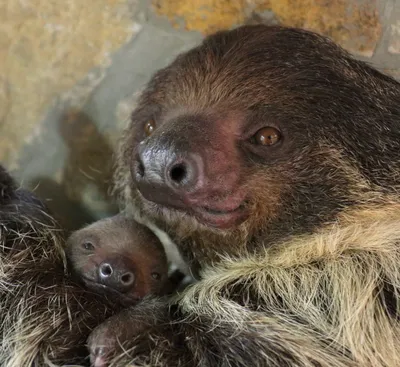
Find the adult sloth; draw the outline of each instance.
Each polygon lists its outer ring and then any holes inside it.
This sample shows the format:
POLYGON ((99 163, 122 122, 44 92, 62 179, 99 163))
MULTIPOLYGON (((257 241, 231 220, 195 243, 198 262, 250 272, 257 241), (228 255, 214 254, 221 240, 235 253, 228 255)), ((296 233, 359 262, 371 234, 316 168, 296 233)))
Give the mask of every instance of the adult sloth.
POLYGON ((134 205, 144 215, 170 234, 199 276, 199 281, 174 300, 153 299, 112 318, 95 330, 90 339, 91 357, 123 364, 162 366, 398 366, 400 358, 399 296, 400 182, 400 83, 355 59, 328 39, 304 30, 259 25, 242 27, 210 36, 198 47, 182 55, 152 78, 132 116, 132 121, 123 138, 118 163, 116 186, 125 205, 134 205))

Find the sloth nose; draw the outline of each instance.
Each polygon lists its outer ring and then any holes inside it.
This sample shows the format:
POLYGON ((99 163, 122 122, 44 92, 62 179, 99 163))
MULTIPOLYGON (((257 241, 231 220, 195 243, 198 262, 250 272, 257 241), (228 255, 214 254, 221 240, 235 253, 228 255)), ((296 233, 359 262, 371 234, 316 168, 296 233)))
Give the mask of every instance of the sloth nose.
POLYGON ((199 157, 193 154, 187 154, 180 152, 175 152, 170 149, 164 149, 155 147, 141 148, 136 156, 133 169, 133 177, 143 190, 150 189, 159 189, 163 191, 167 190, 179 194, 189 192, 197 187, 202 180, 202 171, 199 157))
POLYGON ((98 268, 98 276, 100 283, 120 292, 126 292, 130 290, 134 286, 135 276, 132 270, 132 266, 128 260, 121 257, 115 257, 113 258, 107 259, 100 264, 98 268))

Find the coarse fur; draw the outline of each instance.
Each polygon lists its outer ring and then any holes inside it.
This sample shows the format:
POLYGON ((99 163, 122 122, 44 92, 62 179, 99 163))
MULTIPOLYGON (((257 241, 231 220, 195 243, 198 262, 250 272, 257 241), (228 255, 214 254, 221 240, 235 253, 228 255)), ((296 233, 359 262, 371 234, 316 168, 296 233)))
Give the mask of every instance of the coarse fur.
POLYGON ((86 289, 73 281, 67 268, 64 250, 65 234, 43 203, 31 193, 17 186, 4 168, 0 166, 0 349, 0 366, 5 367, 44 367, 74 364, 88 365, 89 360, 85 342, 92 329, 121 308, 115 300, 109 300, 86 289))
MULTIPOLYGON (((105 345, 112 365, 163 366, 396 367, 400 361, 399 288, 400 196, 400 83, 357 60, 326 38, 304 30, 259 25, 242 27, 210 36, 198 47, 182 55, 152 78, 132 116, 132 123, 125 133, 117 159, 116 188, 123 205, 133 207, 168 233, 198 274, 199 281, 172 299, 149 299, 134 310, 124 310, 125 318, 131 325, 130 332, 114 330, 114 343, 105 345), (162 181, 154 194, 137 176, 137 156, 145 149, 147 156, 156 157, 178 147, 195 155, 203 164, 202 197, 179 186, 180 194, 193 204, 160 196, 161 190, 174 194, 162 181), (272 147, 257 147, 249 137, 265 126, 277 127, 283 134, 282 144, 272 147), (228 211, 222 214, 219 208, 243 198, 247 200, 237 207, 242 215, 237 223, 224 220, 234 218, 228 211), (149 118, 156 121, 155 131, 147 138, 143 129, 149 118), (213 205, 219 209, 206 213, 204 208, 213 205), (191 209, 200 204, 203 211, 191 209)), ((103 335, 113 323, 113 317, 94 331, 91 338, 103 335)))
MULTIPOLYGON (((249 256, 239 262, 235 259, 226 259, 219 265, 205 272, 204 281, 190 289, 180 300, 182 308, 188 314, 199 316, 219 315, 219 319, 235 330, 234 339, 246 338, 246 334, 256 332, 260 336, 249 340, 255 344, 246 351, 237 352, 237 340, 233 341, 235 347, 229 350, 229 343, 221 351, 225 358, 240 359, 231 365, 253 365, 348 366, 396 366, 399 361, 400 349, 398 343, 400 336, 398 303, 400 286, 399 253, 400 230, 398 223, 400 212, 400 204, 363 208, 343 216, 340 221, 311 235, 301 236, 269 248, 257 257, 249 256), (231 357, 226 357, 226 353, 231 353, 231 357)), ((222 355, 220 361, 206 361, 205 365, 215 365, 222 362, 222 355)))

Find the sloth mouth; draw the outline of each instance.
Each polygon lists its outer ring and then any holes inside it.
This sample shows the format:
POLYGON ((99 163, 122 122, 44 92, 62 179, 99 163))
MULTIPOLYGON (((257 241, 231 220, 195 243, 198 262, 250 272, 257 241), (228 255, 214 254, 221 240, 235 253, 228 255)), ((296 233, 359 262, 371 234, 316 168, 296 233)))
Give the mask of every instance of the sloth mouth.
POLYGON ((146 212, 151 215, 152 214, 166 218, 170 217, 170 214, 175 212, 179 213, 183 213, 193 218, 203 225, 217 229, 223 230, 229 229, 240 224, 246 220, 248 216, 248 210, 247 201, 243 199, 240 203, 234 203, 228 199, 213 205, 202 206, 188 203, 163 203, 147 199, 139 190, 137 190, 140 201, 144 204, 143 207, 146 212))
POLYGON ((247 212, 245 203, 243 202, 235 208, 229 210, 225 210, 217 209, 210 207, 197 207, 192 208, 193 216, 200 222, 206 225, 220 229, 228 229, 239 224, 244 221, 247 212))
POLYGON ((119 301, 124 304, 129 305, 136 303, 140 300, 139 298, 134 296, 134 295, 126 293, 122 293, 119 291, 104 284, 97 282, 94 280, 84 276, 82 278, 84 284, 90 289, 92 289, 98 292, 101 291, 106 294, 112 295, 118 297, 119 301))

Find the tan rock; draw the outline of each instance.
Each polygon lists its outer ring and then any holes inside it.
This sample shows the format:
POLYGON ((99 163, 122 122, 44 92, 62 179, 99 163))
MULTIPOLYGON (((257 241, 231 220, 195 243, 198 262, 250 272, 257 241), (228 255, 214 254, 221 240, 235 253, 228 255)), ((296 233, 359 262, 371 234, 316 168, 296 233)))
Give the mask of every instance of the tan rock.
POLYGON ((280 24, 290 26, 301 27, 319 32, 330 37, 350 51, 364 56, 371 57, 381 36, 381 25, 379 19, 376 0, 351 1, 345 0, 153 0, 153 6, 157 14, 168 17, 175 27, 179 25, 178 19, 183 18, 186 29, 199 31, 205 34, 209 34, 217 30, 230 28, 244 23, 249 19, 253 19, 253 13, 261 13, 265 11, 272 11, 280 24))
POLYGON ((395 22, 397 23, 391 25, 391 29, 390 30, 391 32, 389 42, 388 51, 392 54, 396 54, 396 55, 400 54, 400 20, 399 20, 395 22))
POLYGON ((25 139, 29 138, 38 123, 55 97, 70 89, 94 67, 106 67, 110 54, 130 39, 137 29, 131 19, 133 2, 125 0, 97 0, 94 7, 93 2, 74 0, 67 1, 53 0, 35 0, 25 1, 3 0, 0 4, 0 160, 10 165, 17 158, 18 152, 25 139))

